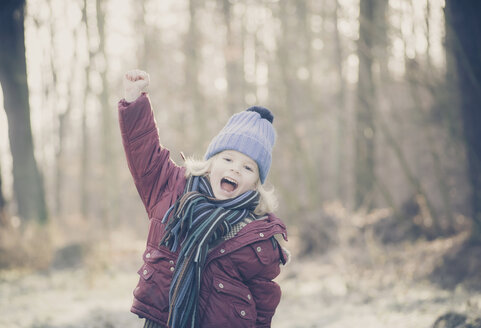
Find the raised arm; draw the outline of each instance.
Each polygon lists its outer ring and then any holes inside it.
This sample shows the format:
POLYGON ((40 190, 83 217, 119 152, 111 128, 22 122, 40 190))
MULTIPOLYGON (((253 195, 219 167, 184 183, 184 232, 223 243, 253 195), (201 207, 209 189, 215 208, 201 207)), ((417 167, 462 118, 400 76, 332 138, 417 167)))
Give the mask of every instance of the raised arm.
POLYGON ((150 101, 145 91, 149 83, 149 77, 147 73, 137 70, 126 72, 124 79, 125 98, 120 101, 118 105, 120 126, 123 144, 129 168, 140 196, 150 217, 153 209, 162 200, 169 203, 173 201, 163 197, 166 190, 174 191, 169 194, 177 194, 172 188, 181 188, 183 184, 177 182, 185 180, 183 169, 170 160, 170 152, 160 144, 158 131, 150 101))

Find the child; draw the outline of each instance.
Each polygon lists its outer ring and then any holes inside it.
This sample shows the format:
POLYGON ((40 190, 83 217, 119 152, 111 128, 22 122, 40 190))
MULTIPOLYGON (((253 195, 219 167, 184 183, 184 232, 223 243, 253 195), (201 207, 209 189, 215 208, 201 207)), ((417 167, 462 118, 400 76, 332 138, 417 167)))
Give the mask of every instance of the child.
POLYGON ((275 198, 263 188, 271 163, 271 153, 275 138, 272 113, 264 107, 252 107, 231 117, 225 126, 209 145, 203 161, 186 160, 186 167, 179 167, 170 160, 169 151, 161 146, 150 102, 145 91, 149 83, 148 73, 138 70, 126 72, 124 80, 125 96, 119 103, 119 119, 122 137, 129 168, 150 220, 146 249, 143 256, 144 263, 138 272, 141 278, 134 292, 134 301, 131 311, 146 320, 144 327, 169 327, 174 328, 197 327, 269 327, 281 295, 280 287, 272 280, 280 273, 280 264, 286 264, 287 254, 278 244, 275 235, 282 235, 286 241, 286 228, 282 221, 270 213, 275 207, 275 198))

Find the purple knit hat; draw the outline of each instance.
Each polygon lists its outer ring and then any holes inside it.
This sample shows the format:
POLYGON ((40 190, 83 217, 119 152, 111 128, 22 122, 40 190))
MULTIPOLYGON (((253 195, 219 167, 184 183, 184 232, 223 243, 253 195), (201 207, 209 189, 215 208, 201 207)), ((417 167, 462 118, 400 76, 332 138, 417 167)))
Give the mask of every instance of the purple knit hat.
POLYGON ((273 114, 266 108, 258 106, 253 106, 244 111, 234 114, 222 129, 217 136, 213 138, 208 147, 205 157, 206 160, 220 152, 227 150, 233 150, 238 151, 248 156, 258 164, 261 183, 264 183, 270 169, 272 158, 272 149, 275 143, 276 135, 273 125, 273 114))

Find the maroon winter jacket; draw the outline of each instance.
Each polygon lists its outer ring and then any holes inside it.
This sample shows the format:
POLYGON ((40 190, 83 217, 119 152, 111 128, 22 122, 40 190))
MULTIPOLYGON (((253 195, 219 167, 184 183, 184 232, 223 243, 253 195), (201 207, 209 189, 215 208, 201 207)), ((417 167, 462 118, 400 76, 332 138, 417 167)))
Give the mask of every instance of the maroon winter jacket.
MULTIPOLYGON (((185 184, 185 168, 178 166, 170 160, 169 151, 160 145, 158 132, 149 99, 145 93, 132 103, 127 103, 124 99, 119 102, 119 119, 122 137, 129 168, 138 191, 147 211, 150 222, 146 249, 143 255, 144 264, 139 270, 140 280, 134 291, 134 300, 131 311, 141 317, 153 320, 166 326, 169 307, 169 289, 172 276, 177 260, 177 253, 173 253, 159 244, 166 227, 161 221, 165 213, 183 192, 185 184)), ((267 218, 254 221, 245 226, 235 237, 221 243, 209 252, 204 269, 197 312, 199 327, 270 327, 271 320, 281 296, 280 286, 272 281, 280 272, 280 264, 286 262, 286 254, 269 238, 280 233, 286 240, 286 227, 281 220, 270 214, 267 218)))

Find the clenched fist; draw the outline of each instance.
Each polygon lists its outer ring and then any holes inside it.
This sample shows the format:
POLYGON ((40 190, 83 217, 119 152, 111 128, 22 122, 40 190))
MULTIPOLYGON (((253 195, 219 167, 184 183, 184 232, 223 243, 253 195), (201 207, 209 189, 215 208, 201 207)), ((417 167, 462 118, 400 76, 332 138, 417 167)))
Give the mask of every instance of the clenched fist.
POLYGON ((124 99, 128 102, 132 102, 136 100, 141 94, 141 93, 146 91, 150 81, 149 74, 146 72, 138 69, 134 69, 129 71, 125 73, 124 78, 124 99))

